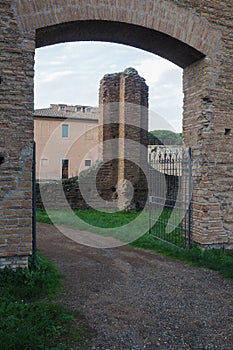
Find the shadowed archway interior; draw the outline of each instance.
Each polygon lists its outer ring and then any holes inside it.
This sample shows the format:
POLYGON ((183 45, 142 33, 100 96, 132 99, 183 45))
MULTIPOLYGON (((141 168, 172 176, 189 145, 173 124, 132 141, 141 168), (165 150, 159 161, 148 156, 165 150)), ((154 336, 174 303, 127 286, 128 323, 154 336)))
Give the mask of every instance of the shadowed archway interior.
POLYGON ((37 29, 36 34, 36 48, 64 42, 81 41, 103 41, 124 44, 139 48, 158 55, 166 59, 183 68, 188 66, 204 57, 205 55, 194 48, 166 34, 147 28, 136 25, 119 22, 93 20, 89 21, 76 21, 37 29))

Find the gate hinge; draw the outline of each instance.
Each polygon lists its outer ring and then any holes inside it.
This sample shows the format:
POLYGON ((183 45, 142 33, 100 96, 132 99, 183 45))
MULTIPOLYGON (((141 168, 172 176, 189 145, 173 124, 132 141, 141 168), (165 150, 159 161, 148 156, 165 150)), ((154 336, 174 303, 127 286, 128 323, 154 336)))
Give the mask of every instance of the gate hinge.
POLYGON ((153 203, 153 196, 149 196, 149 203, 153 203))

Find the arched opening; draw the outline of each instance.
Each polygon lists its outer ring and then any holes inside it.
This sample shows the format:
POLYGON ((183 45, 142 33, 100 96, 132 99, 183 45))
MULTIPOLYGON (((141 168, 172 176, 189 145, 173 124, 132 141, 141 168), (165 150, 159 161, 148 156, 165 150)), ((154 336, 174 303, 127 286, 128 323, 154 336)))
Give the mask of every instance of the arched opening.
POLYGON ((119 43, 129 45, 158 55, 171 61, 180 67, 184 68, 202 59, 205 55, 193 47, 175 38, 164 33, 141 26, 122 22, 102 20, 84 20, 80 21, 75 21, 39 28, 36 31, 36 46, 37 48, 58 43, 66 42, 85 41, 98 41, 119 43))
POLYGON ((103 1, 95 2, 90 0, 70 1, 59 0, 55 3, 36 1, 17 0, 12 3, 5 1, 0 5, 4 15, 1 20, 4 45, 2 51, 1 90, 4 94, 4 100, 1 106, 4 130, 3 150, 4 160, 0 167, 5 176, 12 176, 12 168, 17 181, 12 181, 10 186, 3 184, 4 192, 1 204, 9 235, 14 234, 16 238, 14 248, 6 242, 3 246, 1 256, 31 255, 31 242, 28 238, 31 233, 30 211, 31 207, 31 186, 30 179, 32 152, 33 128, 33 57, 35 48, 60 42, 82 40, 104 40, 132 45, 157 54, 172 61, 184 69, 184 105, 183 132, 186 145, 192 145, 195 159, 194 198, 193 206, 196 210, 193 232, 197 241, 204 245, 213 244, 232 244, 231 230, 232 223, 228 221, 229 211, 224 199, 230 190, 231 182, 227 176, 223 186, 218 164, 228 165, 228 153, 220 150, 226 138, 230 141, 231 120, 229 115, 232 108, 230 100, 231 82, 229 81, 231 62, 227 13, 222 17, 223 27, 218 24, 223 11, 213 4, 214 12, 210 14, 207 8, 194 4, 187 6, 171 1, 159 1, 123 0, 107 2, 103 1), (14 227, 14 220, 22 217, 26 219, 24 233, 28 237, 23 239, 20 227, 14 227), (8 206, 14 208, 14 215, 9 219, 7 215, 8 206), (15 208, 15 199, 19 195, 22 200, 19 207, 15 208), (204 205, 207 194, 212 199, 207 208, 204 205), (14 125, 4 122, 9 116, 14 125), (226 84, 227 88, 222 95, 222 88, 226 84), (22 213, 20 205, 24 206, 26 210, 22 213), (217 162, 215 153, 220 154, 217 162), (17 128, 17 141, 14 140, 17 128))
POLYGON ((65 23, 44 28, 37 29, 36 34, 36 48, 40 47, 68 41, 89 41, 87 40, 112 42, 124 44, 139 48, 158 55, 169 60, 179 66, 184 68, 192 64, 205 56, 203 53, 181 41, 161 32, 149 29, 148 28, 126 23, 96 20, 89 21, 74 21, 69 23, 65 23))
POLYGON ((69 23, 38 29, 36 33, 36 41, 37 47, 42 47, 46 45, 50 45, 62 42, 67 42, 81 40, 81 41, 88 40, 92 41, 95 40, 127 44, 159 55, 170 60, 181 67, 185 67, 204 57, 204 54, 174 38, 160 32, 154 31, 138 26, 121 23, 117 23, 105 21, 78 21, 69 23), (146 39, 150 36, 150 40, 146 39))

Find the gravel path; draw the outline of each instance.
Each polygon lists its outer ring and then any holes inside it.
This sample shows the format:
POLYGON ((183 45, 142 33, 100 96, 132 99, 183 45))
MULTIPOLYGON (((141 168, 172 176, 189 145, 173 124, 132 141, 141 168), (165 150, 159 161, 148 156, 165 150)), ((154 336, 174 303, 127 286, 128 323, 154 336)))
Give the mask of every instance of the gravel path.
POLYGON ((162 349, 181 350, 211 349, 233 350, 233 281, 225 279, 215 272, 193 267, 181 262, 159 256, 150 252, 132 248, 127 246, 113 249, 98 249, 82 246, 65 237, 52 226, 44 224, 38 224, 38 243, 40 250, 56 263, 60 271, 68 277, 64 280, 65 292, 61 300, 70 308, 82 311, 95 334, 88 349, 93 350, 149 350, 162 349))

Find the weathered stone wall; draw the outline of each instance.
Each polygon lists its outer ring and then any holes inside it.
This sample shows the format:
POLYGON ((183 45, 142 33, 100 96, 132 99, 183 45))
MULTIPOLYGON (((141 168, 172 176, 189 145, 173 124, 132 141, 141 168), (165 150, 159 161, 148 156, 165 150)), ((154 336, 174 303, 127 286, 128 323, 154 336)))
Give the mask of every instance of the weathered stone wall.
POLYGON ((33 125, 33 89, 34 39, 33 35, 23 35, 20 31, 18 27, 17 21, 12 10, 12 1, 1 1, 0 6, 0 49, 1 53, 0 62, 0 155, 2 160, 0 166, 0 265, 4 265, 11 266, 11 256, 13 268, 17 265, 23 266, 27 266, 27 259, 23 256, 28 256, 31 252, 31 243, 32 191, 31 177, 32 159, 33 125))
MULTIPOLYGON (((67 202, 72 210, 84 210, 92 207, 86 202, 86 201, 81 192, 78 177, 67 179, 62 181, 63 182, 55 181, 44 183, 37 183, 36 190, 36 204, 38 209, 45 209, 46 207, 50 209, 67 209, 67 202), (43 203, 43 195, 47 202, 43 203), (41 195, 41 191, 43 191, 42 197, 41 195), (63 201, 65 197, 66 201, 63 201)), ((85 190, 89 191, 88 195, 92 200, 94 207, 102 209, 109 209, 109 201, 116 199, 115 194, 117 189, 107 188, 103 185, 104 179, 102 171, 97 179, 97 184, 98 194, 90 188, 90 183, 95 181, 95 172, 90 171, 88 175, 82 180, 85 190), (99 196, 107 201, 106 206, 99 207, 99 196)), ((166 188, 166 197, 164 200, 165 207, 172 208, 175 204, 178 192, 179 183, 178 176, 174 176, 165 174, 166 188)), ((140 190, 134 195, 134 207, 130 209, 139 210, 145 205, 144 198, 140 190)), ((153 179, 154 183, 159 182, 158 179, 162 174, 154 170, 153 171, 153 179)), ((101 168, 105 170, 105 167, 101 168)), ((142 191, 145 191, 144 187, 142 191)))
POLYGON ((105 75, 100 83, 99 95, 100 113, 99 122, 100 120, 99 131, 100 156, 106 168, 105 175, 99 185, 109 189, 116 188, 118 197, 118 205, 120 209, 129 206, 139 209, 144 207, 147 200, 147 178, 148 166, 147 161, 148 153, 147 149, 148 141, 148 87, 143 78, 139 76, 137 71, 132 68, 127 68, 124 72, 105 75), (127 198, 130 185, 134 192, 132 202, 127 198))
MULTIPOLYGON (((105 182, 104 186, 107 192, 111 192, 111 188, 116 188, 117 184, 118 176, 118 149, 119 129, 119 110, 120 106, 119 101, 120 77, 120 72, 115 74, 108 74, 100 81, 99 92, 99 159, 103 160, 104 166, 102 169, 102 174, 105 182)), ((106 193, 105 199, 108 200, 108 194, 106 193)))
POLYGON ((0 43, 1 47, 0 68, 0 125, 1 129, 0 150, 0 257, 28 256, 31 252, 31 169, 33 130, 33 80, 34 46, 36 41, 37 47, 64 41, 87 40, 102 40, 128 44, 159 54, 184 68, 184 145, 192 147, 194 167, 193 216, 192 224, 193 238, 204 245, 220 245, 233 246, 233 192, 232 188, 233 158, 233 112, 232 93, 233 89, 232 68, 233 47, 232 24, 232 1, 226 0, 110 0, 76 0, 72 1, 60 0, 0 0, 0 43))
POLYGON ((82 196, 79 188, 79 184, 77 179, 69 179, 65 181, 64 180, 62 186, 56 181, 44 183, 37 183, 36 190, 36 204, 38 209, 45 209, 45 206, 49 207, 51 209, 57 209, 61 210, 66 208, 66 204, 64 201, 64 194, 69 204, 72 209, 78 209, 83 210, 89 208, 88 204, 85 201, 82 196), (43 202, 43 193, 41 197, 41 191, 46 194, 46 205, 43 202))
MULTIPOLYGON (((173 1, 183 8, 187 7, 195 11, 197 15, 209 22, 221 35, 214 53, 184 69, 184 112, 183 127, 184 141, 186 145, 192 147, 194 164, 193 168, 193 213, 192 228, 193 238, 203 244, 218 245, 222 243, 233 247, 233 158, 233 94, 232 64, 233 52, 232 19, 233 7, 231 1, 214 1, 210 0, 204 1, 173 1)), ((211 41, 213 36, 209 33, 205 40, 211 41)))

